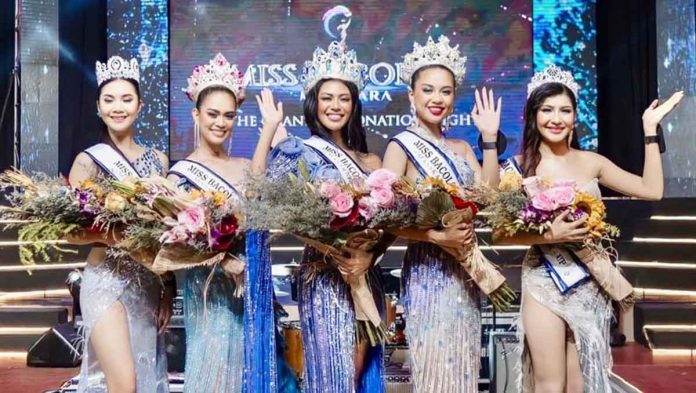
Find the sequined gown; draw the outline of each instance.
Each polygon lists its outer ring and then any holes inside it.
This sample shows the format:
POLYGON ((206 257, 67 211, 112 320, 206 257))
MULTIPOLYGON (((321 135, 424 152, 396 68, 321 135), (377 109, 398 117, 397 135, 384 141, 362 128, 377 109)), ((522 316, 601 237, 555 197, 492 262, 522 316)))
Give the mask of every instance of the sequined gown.
MULTIPOLYGON (((226 276, 220 266, 213 268, 207 267, 196 267, 186 271, 184 286, 184 321, 186 336, 186 349, 184 393, 208 392, 235 393, 242 391, 242 379, 244 348, 243 298, 233 296, 237 285, 226 276)), ((188 191, 195 188, 187 179, 182 179, 178 186, 188 191)))
MULTIPOLYGON (((97 266, 87 264, 83 274, 80 296, 80 303, 84 326, 84 340, 86 347, 83 354, 78 392, 100 393, 107 392, 106 380, 95 355, 90 339, 93 328, 104 312, 117 302, 122 304, 128 316, 130 343, 135 364, 137 393, 169 393, 166 356, 163 339, 157 332, 157 315, 161 291, 161 284, 159 278, 141 265, 129 259, 114 259, 107 248, 107 256, 104 262, 97 266)), ((148 149, 132 163, 138 174, 144 177, 153 174, 163 175, 163 165, 155 151, 148 149)))
MULTIPOLYGON (((312 269, 312 263, 324 259, 316 250, 306 246, 299 273, 299 305, 305 360, 305 387, 303 391, 309 393, 348 393, 355 392, 378 393, 384 391, 383 377, 383 346, 369 348, 362 374, 357 384, 354 380, 355 369, 354 358, 356 339, 355 313, 349 287, 334 268, 318 271, 312 269), (315 278, 310 280, 306 279, 311 272, 315 278)), ((289 173, 297 173, 299 159, 306 163, 312 179, 328 179, 341 180, 341 175, 332 164, 326 161, 312 150, 304 145, 300 139, 292 137, 280 143, 272 152, 269 165, 269 177, 280 178, 289 173)), ((384 308, 384 298, 380 283, 379 268, 375 267, 370 272, 369 277, 372 290, 380 313, 384 308)))
MULTIPOLYGON (((409 344, 411 369, 415 392, 464 393, 478 392, 478 380, 480 364, 481 330, 480 301, 478 288, 455 259, 436 245, 428 242, 410 242, 404 257, 402 275, 402 298, 404 306, 407 338, 409 344)), ((443 145, 438 146, 450 157, 467 184, 474 183, 474 173, 465 161, 443 145)))
MULTIPOLYGON (((592 279, 587 282, 571 290, 563 296, 556 287, 545 268, 539 261, 539 253, 537 247, 531 247, 524 261, 522 271, 522 286, 523 292, 564 320, 573 334, 579 357, 584 383, 583 391, 587 393, 610 393, 609 374, 612 364, 609 336, 612 313, 611 300, 592 279)), ((520 379, 521 392, 534 392, 533 369, 531 355, 524 339, 524 327, 520 318, 518 329, 522 356, 520 379)), ((601 194, 596 179, 583 186, 583 190, 599 198, 601 194)), ((524 310, 524 299, 522 306, 524 310)))

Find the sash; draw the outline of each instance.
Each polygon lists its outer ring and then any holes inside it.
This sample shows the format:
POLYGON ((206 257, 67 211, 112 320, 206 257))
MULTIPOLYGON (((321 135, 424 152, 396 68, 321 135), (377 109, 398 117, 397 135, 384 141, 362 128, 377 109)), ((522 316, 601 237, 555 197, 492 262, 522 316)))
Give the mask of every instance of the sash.
POLYGON ((349 181, 355 177, 363 178, 367 175, 355 161, 352 157, 351 157, 339 147, 333 143, 315 135, 304 141, 304 144, 310 147, 314 150, 327 161, 334 165, 342 176, 344 180, 349 181))
POLYGON ((566 294, 571 289, 582 284, 590 278, 590 274, 586 268, 581 264, 577 256, 571 251, 565 248, 556 246, 539 246, 542 256, 542 260, 552 280, 562 294, 566 294))
POLYGON ((89 148, 84 151, 101 169, 109 174, 115 179, 120 181, 130 177, 131 178, 139 178, 141 177, 126 157, 117 149, 105 143, 100 143, 89 148))
POLYGON ((242 199, 242 195, 235 187, 204 165, 190 160, 184 159, 179 161, 171 168, 169 172, 187 180, 198 189, 206 191, 214 191, 223 193, 229 198, 234 197, 237 199, 242 199))
POLYGON ((400 133, 392 138, 405 152, 422 177, 435 177, 442 178, 445 182, 452 183, 465 184, 464 178, 459 172, 454 164, 447 154, 434 144, 409 130, 400 133))
POLYGON ((500 172, 501 175, 505 173, 515 173, 521 176, 522 176, 522 170, 519 166, 515 159, 514 158, 509 158, 501 163, 500 164, 499 168, 500 172))

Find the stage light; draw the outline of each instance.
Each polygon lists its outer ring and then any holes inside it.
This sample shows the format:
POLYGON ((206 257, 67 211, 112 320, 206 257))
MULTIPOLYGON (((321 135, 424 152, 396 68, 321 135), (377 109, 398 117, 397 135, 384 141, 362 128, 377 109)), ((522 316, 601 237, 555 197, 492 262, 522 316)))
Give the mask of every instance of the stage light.
POLYGON ((49 326, 41 327, 27 327, 19 326, 17 327, 0 327, 0 336, 5 335, 14 335, 35 334, 42 334, 51 328, 49 326))
POLYGON ((634 237, 631 241, 638 243, 653 243, 674 244, 696 244, 696 238, 666 238, 644 237, 634 237))
POLYGON ((615 262, 618 266, 625 267, 650 268, 664 269, 685 270, 696 270, 696 263, 672 263, 652 261, 623 261, 619 260, 615 262))
POLYGON ((47 289, 43 290, 20 291, 14 292, 0 292, 0 303, 9 301, 22 300, 29 300, 51 298, 69 298, 70 294, 68 289, 47 289))
POLYGON ((634 291, 637 301, 660 301, 683 302, 689 303, 692 302, 696 302, 696 291, 690 290, 676 290, 666 289, 642 288, 634 287, 634 291))
POLYGON ((674 216, 658 215, 654 215, 650 217, 651 220, 678 221, 696 221, 696 216, 674 216))
POLYGON ((68 269, 83 268, 86 263, 84 262, 72 262, 70 263, 54 263, 35 265, 18 265, 0 266, 0 272, 28 271, 60 270, 64 269, 68 269))

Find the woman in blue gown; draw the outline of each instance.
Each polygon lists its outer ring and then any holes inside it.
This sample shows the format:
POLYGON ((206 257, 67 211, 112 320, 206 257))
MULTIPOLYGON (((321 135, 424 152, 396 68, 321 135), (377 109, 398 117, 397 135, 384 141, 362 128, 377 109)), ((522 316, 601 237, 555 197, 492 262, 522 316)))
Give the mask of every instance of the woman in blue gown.
MULTIPOLYGON (((232 134, 238 108, 244 98, 244 91, 241 74, 219 53, 209 64, 196 67, 188 82, 187 95, 195 104, 192 114, 195 122, 195 150, 185 159, 180 161, 170 169, 170 178, 187 190, 219 191, 241 202, 243 198, 243 185, 248 171, 263 173, 274 134, 283 117, 282 104, 274 105, 272 94, 265 88, 258 99, 264 124, 253 160, 228 156, 226 146, 232 134)), ((187 270, 184 286, 184 305, 186 336, 185 392, 242 392, 245 387, 244 376, 245 334, 243 291, 245 250, 243 244, 235 249, 228 249, 228 257, 215 267, 199 266, 187 270)), ((289 380, 281 382, 279 391, 297 391, 291 373, 285 373, 289 380)), ((274 386, 276 381, 267 381, 269 386, 274 386)))
MULTIPOLYGON (((378 156, 368 153, 365 132, 361 122, 361 104, 359 100, 359 89, 365 85, 366 67, 355 60, 355 53, 346 49, 343 43, 333 42, 326 52, 317 47, 313 60, 305 63, 302 78, 306 95, 304 106, 305 120, 312 136, 305 140, 293 137, 281 142, 271 153, 268 172, 269 177, 279 179, 291 172, 297 174, 300 160, 306 164, 312 180, 325 180, 348 181, 353 176, 365 176, 370 172, 381 167, 381 161, 378 156)), ((366 392, 379 392, 384 391, 382 345, 371 346, 357 337, 355 311, 350 289, 337 268, 323 262, 324 255, 310 247, 306 246, 299 273, 299 309, 304 347, 305 371, 305 391, 313 393, 334 392, 339 393, 366 392)), ((383 308, 384 298, 379 285, 379 269, 373 266, 374 254, 354 251, 348 261, 357 274, 367 273, 378 309, 383 308)))

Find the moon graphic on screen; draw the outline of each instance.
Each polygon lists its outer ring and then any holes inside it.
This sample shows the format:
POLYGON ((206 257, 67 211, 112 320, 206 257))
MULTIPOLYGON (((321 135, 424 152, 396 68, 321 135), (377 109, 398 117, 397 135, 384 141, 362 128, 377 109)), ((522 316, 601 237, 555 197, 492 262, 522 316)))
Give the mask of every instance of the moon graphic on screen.
POLYGON ((322 18, 325 32, 334 39, 337 39, 340 34, 341 41, 345 41, 346 35, 347 35, 346 31, 351 22, 352 13, 348 8, 342 5, 338 5, 327 11, 322 18), (341 18, 335 32, 331 28, 331 22, 336 16, 341 18))

